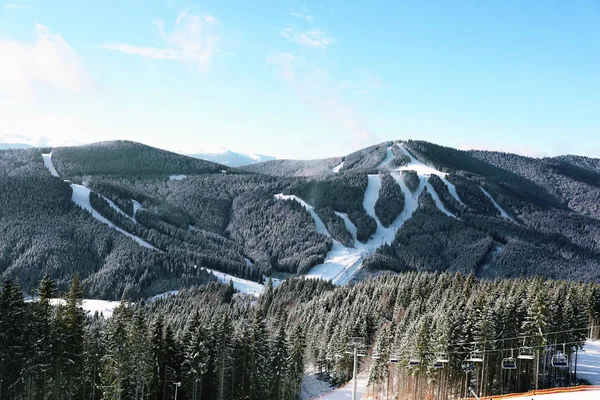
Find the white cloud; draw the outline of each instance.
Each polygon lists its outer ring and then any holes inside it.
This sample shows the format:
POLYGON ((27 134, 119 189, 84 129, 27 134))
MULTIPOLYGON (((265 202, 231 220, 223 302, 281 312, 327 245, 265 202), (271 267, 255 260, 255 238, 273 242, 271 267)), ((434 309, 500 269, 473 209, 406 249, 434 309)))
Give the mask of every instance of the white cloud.
POLYGON ((220 36, 215 32, 219 21, 212 15, 191 15, 187 11, 183 11, 178 14, 172 31, 166 31, 162 21, 157 23, 159 34, 164 43, 164 47, 153 47, 137 46, 126 44, 107 44, 99 46, 104 49, 119 51, 125 54, 129 54, 155 60, 178 60, 194 64, 197 69, 202 72, 208 71, 211 61, 215 55, 228 54, 219 48, 220 36))
POLYGON ((266 58, 267 62, 278 67, 280 76, 292 85, 302 99, 318 111, 321 116, 327 120, 339 125, 350 135, 350 141, 354 147, 363 146, 373 141, 373 134, 362 123, 352 108, 343 98, 337 89, 338 83, 331 78, 328 70, 308 63, 289 53, 273 53, 266 58))
POLYGON ((294 16, 294 17, 302 19, 308 22, 314 22, 314 17, 309 11, 306 7, 301 7, 297 8, 291 8, 290 11, 290 15, 294 16))
POLYGON ((36 87, 40 84, 55 88, 72 92, 80 92, 90 85, 90 80, 78 55, 60 35, 51 33, 46 26, 37 24, 34 31, 35 39, 34 43, 25 43, 9 40, 0 40, 0 54, 2 54, 2 62, 0 62, 0 97, 5 96, 12 100, 35 100, 36 87))
POLYGON ((31 8, 30 6, 18 4, 10 3, 6 3, 3 5, 7 8, 17 9, 21 9, 30 10, 31 8))
POLYGON ((294 43, 314 48, 324 48, 336 44, 337 40, 319 29, 314 29, 304 32, 298 32, 291 28, 285 28, 278 34, 282 37, 294 43))

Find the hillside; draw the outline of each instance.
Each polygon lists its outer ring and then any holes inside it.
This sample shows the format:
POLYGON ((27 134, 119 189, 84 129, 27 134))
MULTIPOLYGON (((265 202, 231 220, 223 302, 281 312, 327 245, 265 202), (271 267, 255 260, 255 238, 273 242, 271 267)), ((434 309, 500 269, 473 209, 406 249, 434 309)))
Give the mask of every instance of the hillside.
POLYGON ((0 152, 0 230, 4 239, 0 245, 0 274, 6 278, 18 278, 26 292, 35 287, 44 272, 50 272, 62 288, 75 270, 81 274, 88 296, 112 299, 148 296, 212 279, 201 267, 256 281, 273 274, 305 274, 344 283, 381 270, 402 271, 441 271, 474 273, 481 278, 539 276, 563 279, 600 280, 600 176, 598 160, 572 156, 538 160, 504 153, 461 151, 419 141, 385 142, 342 157, 308 161, 273 160, 236 169, 131 142, 114 141, 78 147, 4 150, 0 152))

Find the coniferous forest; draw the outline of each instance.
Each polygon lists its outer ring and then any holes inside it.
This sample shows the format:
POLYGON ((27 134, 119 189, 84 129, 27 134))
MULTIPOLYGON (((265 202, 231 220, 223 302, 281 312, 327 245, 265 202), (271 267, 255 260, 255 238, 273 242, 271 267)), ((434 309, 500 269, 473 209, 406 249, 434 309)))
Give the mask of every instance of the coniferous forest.
POLYGON ((174 399, 198 399, 299 399, 304 372, 319 370, 320 377, 338 385, 351 379, 353 358, 346 353, 357 337, 363 345, 360 369, 369 374, 369 393, 419 399, 429 398, 444 399, 463 397, 467 384, 488 395, 575 384, 577 355, 588 335, 596 335, 600 314, 600 285, 527 278, 480 282, 472 276, 410 272, 398 275, 384 275, 349 286, 336 286, 323 281, 299 278, 287 280, 274 289, 271 283, 259 299, 235 292, 232 285, 211 283, 186 289, 174 296, 134 304, 124 300, 110 318, 85 314, 81 307, 83 291, 77 274, 60 304, 49 300, 57 295, 55 282, 47 275, 39 284, 36 301, 26 301, 16 282, 5 281, 0 294, 0 399, 174 399), (502 369, 502 362, 525 348, 533 355, 530 360, 516 359, 517 370, 502 369), (552 358, 561 354, 567 357, 567 368, 552 368, 552 358), (434 368, 439 359, 444 358, 444 368, 434 368), (482 362, 468 361, 479 356, 482 362))

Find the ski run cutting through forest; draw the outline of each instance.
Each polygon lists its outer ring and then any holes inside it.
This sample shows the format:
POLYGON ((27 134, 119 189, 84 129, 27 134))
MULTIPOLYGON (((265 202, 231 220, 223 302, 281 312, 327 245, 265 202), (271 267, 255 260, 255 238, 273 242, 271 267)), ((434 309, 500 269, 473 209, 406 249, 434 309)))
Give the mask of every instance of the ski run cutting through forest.
MULTIPOLYGON (((411 160, 405 165, 388 171, 400 187, 405 197, 405 205, 403 211, 387 229, 382 225, 375 212, 375 204, 378 199, 381 186, 381 175, 368 175, 368 185, 365 191, 363 202, 363 206, 367 214, 376 220, 377 228, 375 234, 364 244, 356 240, 356 228, 346 214, 335 212, 343 219, 347 229, 352 235, 354 239, 354 247, 348 247, 333 238, 333 245, 323 263, 312 268, 305 276, 329 280, 336 284, 342 285, 348 283, 361 268, 363 259, 368 255, 373 253, 384 244, 390 244, 395 237, 397 231, 411 217, 418 207, 418 198, 426 187, 439 210, 449 217, 457 218, 444 205, 433 187, 427 179, 432 175, 436 175, 443 181, 452 197, 462 205, 467 207, 457 194, 455 185, 447 180, 447 173, 442 172, 419 161, 400 143, 395 143, 397 147, 411 160), (414 193, 409 190, 402 176, 402 171, 415 171, 419 177, 420 183, 418 188, 414 193)), ((314 220, 317 232, 331 237, 324 223, 317 214, 312 206, 296 196, 290 195, 277 194, 276 198, 282 200, 294 200, 300 203, 310 214, 314 220)), ((386 156, 378 168, 386 168, 393 158, 392 147, 387 147, 386 156)), ((512 220, 504 210, 482 189, 498 209, 504 218, 512 220)), ((338 172, 343 163, 334 168, 334 172, 338 172)))
MULTIPOLYGON (((143 247, 158 251, 155 247, 142 239, 116 226, 93 208, 90 202, 90 195, 92 191, 84 186, 66 181, 72 187, 72 201, 80 207, 90 213, 92 217, 105 224, 133 240, 143 247)), ((59 177, 58 173, 53 164, 51 154, 42 154, 44 164, 53 176, 59 177)), ((135 220, 121 210, 111 201, 103 196, 100 195, 112 208, 122 215, 135 222, 135 220)))

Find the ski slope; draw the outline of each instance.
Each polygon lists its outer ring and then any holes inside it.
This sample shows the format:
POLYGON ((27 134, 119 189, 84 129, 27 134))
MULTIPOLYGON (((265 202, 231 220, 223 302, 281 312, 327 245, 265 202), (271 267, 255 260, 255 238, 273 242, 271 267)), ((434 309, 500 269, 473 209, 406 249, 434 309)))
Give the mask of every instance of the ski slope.
POLYGON ((336 166, 337 167, 332 168, 332 172, 335 173, 339 173, 339 172, 344 165, 344 161, 341 162, 341 163, 336 166))
POLYGON ((186 176, 188 175, 170 175, 169 178, 169 180, 182 180, 188 177, 186 176))
POLYGON ((52 176, 59 177, 59 176, 54 166, 51 158, 52 154, 51 153, 49 154, 42 154, 44 164, 47 169, 48 169, 52 176))
POLYGON ((386 149, 386 156, 383 161, 382 161, 378 167, 379 169, 383 169, 387 167, 390 164, 394 157, 394 155, 392 151, 392 147, 391 146, 386 149))
MULTIPOLYGON (((90 196, 91 190, 82 185, 75 184, 65 181, 65 182, 69 183, 72 189, 72 201, 80 207, 89 212, 92 217, 134 240, 139 244, 144 247, 158 251, 155 247, 142 239, 116 226, 93 208, 90 202, 90 196)), ((52 175, 58 177, 58 174, 53 164, 51 154, 42 154, 45 167, 49 170, 52 175)), ((122 211, 116 204, 105 197, 101 196, 111 207, 123 216, 135 222, 135 220, 122 211)))
MULTIPOLYGON (((83 299, 82 303, 82 307, 85 312, 91 316, 93 316, 96 311, 98 314, 102 314, 105 319, 110 318, 113 314, 114 310, 119 306, 120 302, 118 301, 112 301, 92 299, 83 299)), ((55 305, 65 305, 66 303, 65 299, 59 298, 50 299, 50 304, 55 305)))
POLYGON ((512 222, 516 223, 508 214, 505 210, 501 208, 501 207, 493 198, 487 191, 480 186, 480 188, 485 195, 485 196, 489 198, 496 208, 500 213, 502 218, 510 220, 512 222))
MULTIPOLYGON (((320 399, 321 400, 352 400, 353 380, 349 380, 351 381, 341 387, 325 393, 311 397, 302 397, 302 400, 320 399)), ((357 394, 356 399, 359 400, 361 399, 366 400, 368 391, 367 393, 368 373, 359 373, 357 379, 357 394)), ((303 393, 304 396, 304 390, 303 393)))
MULTIPOLYGON (((600 340, 587 340, 583 350, 578 353, 577 360, 577 378, 584 379, 592 385, 600 385, 600 340)), ((600 400, 600 393, 598 398, 600 400)))
POLYGON ((229 282, 233 282, 234 288, 240 292, 252 295, 258 298, 264 291, 264 285, 256 282, 240 278, 218 271, 207 268, 202 267, 200 268, 209 272, 215 276, 218 280, 225 284, 229 284, 229 282))

